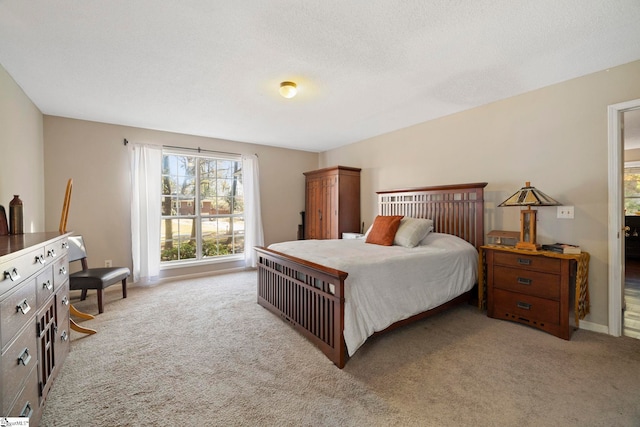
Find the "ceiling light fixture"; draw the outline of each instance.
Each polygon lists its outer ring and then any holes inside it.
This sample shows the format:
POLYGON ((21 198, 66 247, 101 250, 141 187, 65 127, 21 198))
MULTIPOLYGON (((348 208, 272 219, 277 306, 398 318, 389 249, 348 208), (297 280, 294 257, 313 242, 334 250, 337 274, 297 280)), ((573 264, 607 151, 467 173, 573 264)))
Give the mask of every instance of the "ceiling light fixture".
POLYGON ((279 91, 281 95, 282 96, 286 98, 290 98, 294 97, 297 93, 297 87, 296 83, 288 81, 285 81, 280 83, 280 87, 279 91))

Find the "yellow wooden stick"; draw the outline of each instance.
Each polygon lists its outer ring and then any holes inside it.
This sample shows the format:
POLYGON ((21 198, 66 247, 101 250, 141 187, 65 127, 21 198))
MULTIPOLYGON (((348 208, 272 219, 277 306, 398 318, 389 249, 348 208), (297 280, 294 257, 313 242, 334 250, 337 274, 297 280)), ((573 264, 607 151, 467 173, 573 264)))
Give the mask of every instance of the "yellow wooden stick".
POLYGON ((60 221, 59 230, 60 233, 65 233, 67 224, 68 214, 70 202, 72 186, 73 180, 69 179, 67 184, 64 201, 62 209, 61 217, 60 221))

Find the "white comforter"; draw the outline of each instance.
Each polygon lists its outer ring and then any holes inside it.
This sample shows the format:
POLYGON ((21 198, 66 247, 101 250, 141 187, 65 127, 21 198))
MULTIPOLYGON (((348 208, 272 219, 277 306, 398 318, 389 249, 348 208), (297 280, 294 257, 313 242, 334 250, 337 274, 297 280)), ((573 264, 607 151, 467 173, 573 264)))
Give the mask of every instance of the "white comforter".
POLYGON ((350 357, 374 332, 383 330, 393 323, 442 304, 471 289, 477 278, 478 253, 471 244, 455 236, 437 233, 430 233, 424 245, 413 248, 368 244, 362 239, 318 240, 303 240, 279 243, 270 245, 271 249, 347 272, 348 276, 345 283, 345 320, 344 337, 350 357))

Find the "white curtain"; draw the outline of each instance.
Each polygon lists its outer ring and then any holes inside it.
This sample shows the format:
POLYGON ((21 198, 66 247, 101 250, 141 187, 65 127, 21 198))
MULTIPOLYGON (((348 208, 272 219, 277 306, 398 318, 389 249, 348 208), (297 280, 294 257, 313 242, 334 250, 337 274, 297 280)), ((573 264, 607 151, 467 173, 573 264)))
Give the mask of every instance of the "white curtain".
POLYGON ((137 283, 151 283, 158 279, 160 268, 160 241, 161 219, 161 179, 162 147, 138 144, 130 144, 131 183, 132 187, 131 196, 131 220, 132 240, 133 280, 137 283))
POLYGON ((264 246, 264 236, 261 215, 260 195, 259 184, 259 174, 258 159, 256 155, 242 155, 243 167, 244 194, 245 236, 245 247, 244 254, 246 267, 257 267, 257 257, 254 246, 264 246))

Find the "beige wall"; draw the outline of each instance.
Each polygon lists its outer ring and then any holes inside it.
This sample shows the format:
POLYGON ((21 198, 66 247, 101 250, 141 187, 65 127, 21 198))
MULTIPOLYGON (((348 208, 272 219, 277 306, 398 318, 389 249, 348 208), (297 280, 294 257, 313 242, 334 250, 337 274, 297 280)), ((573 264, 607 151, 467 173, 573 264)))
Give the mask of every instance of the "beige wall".
MULTIPOLYGON (((97 267, 102 266, 105 259, 111 259, 115 265, 131 265, 130 209, 130 179, 128 150, 123 141, 177 146, 208 149, 241 154, 257 154, 259 158, 262 212, 265 234, 265 243, 297 239, 297 225, 301 222, 299 211, 304 210, 304 171, 316 169, 319 154, 306 152, 193 136, 49 116, 44 116, 46 200, 46 224, 48 229, 57 229, 67 180, 73 178, 73 189, 67 229, 84 236, 89 252, 90 265, 97 267)), ((164 270, 161 277, 166 277, 236 267, 240 263, 226 263, 176 270, 164 270)))
POLYGON ((591 313, 585 320, 601 325, 608 324, 607 213, 608 176, 607 105, 640 98, 640 60, 632 63, 579 78, 439 119, 430 121, 323 153, 320 159, 320 167, 338 164, 362 168, 362 205, 363 219, 369 226, 376 212, 375 191, 393 188, 486 181, 486 231, 493 229, 517 230, 519 226, 518 208, 496 208, 496 206, 528 181, 563 204, 575 206, 575 220, 556 220, 556 207, 539 208, 538 235, 541 242, 563 241, 578 244, 592 255, 590 266, 591 313))
MULTIPOLYGON (((43 137, 42 114, 2 66, 0 66, 0 203, 4 208, 9 219, 9 204, 14 195, 19 195, 24 205, 24 232, 33 232, 44 231, 44 196, 43 137)), ((58 229, 57 225, 54 230, 58 229)))

